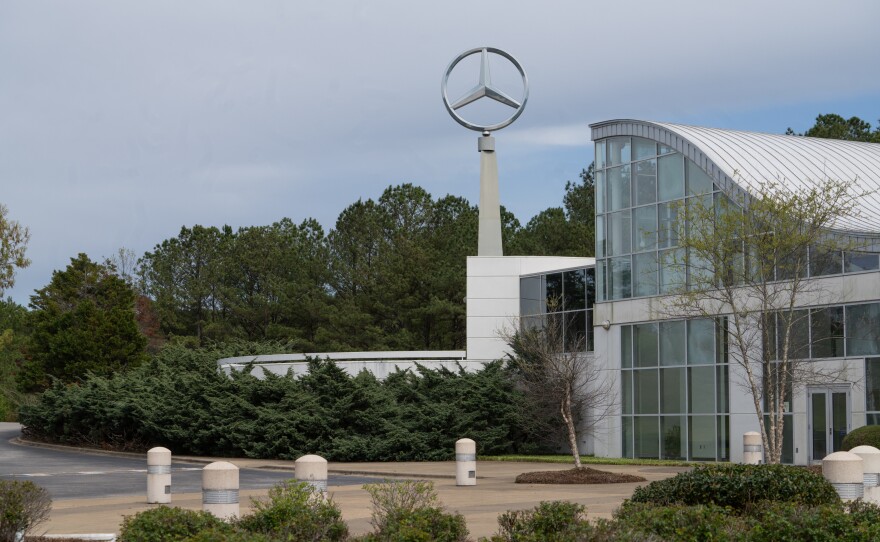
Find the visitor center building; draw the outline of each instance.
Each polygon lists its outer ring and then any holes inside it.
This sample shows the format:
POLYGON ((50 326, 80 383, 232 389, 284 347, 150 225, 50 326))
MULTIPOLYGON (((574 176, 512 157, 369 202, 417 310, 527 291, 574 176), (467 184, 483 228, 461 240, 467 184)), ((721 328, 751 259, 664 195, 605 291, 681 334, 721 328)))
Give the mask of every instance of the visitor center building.
POLYGON ((845 433, 858 426, 880 423, 880 196, 880 145, 875 144, 714 129, 634 120, 612 120, 591 125, 595 154, 596 217, 596 258, 471 257, 468 263, 468 360, 496 359, 506 348, 496 329, 509 325, 513 313, 523 325, 533 318, 563 317, 566 335, 583 335, 587 340, 565 342, 583 345, 618 389, 612 414, 581 439, 583 449, 599 456, 741 462, 743 433, 760 430, 754 406, 741 366, 731 362, 724 313, 710 319, 676 319, 664 310, 666 297, 687 278, 673 261, 681 261, 676 213, 692 198, 717 199, 726 194, 748 193, 751 187, 770 181, 796 187, 817 179, 853 180, 867 195, 860 199, 863 221, 839 225, 841 234, 858 250, 842 251, 830 260, 810 267, 810 276, 833 302, 797 308, 805 310, 798 353, 815 363, 838 369, 835 381, 796 385, 784 404, 785 430, 782 461, 807 465, 838 449, 845 433))

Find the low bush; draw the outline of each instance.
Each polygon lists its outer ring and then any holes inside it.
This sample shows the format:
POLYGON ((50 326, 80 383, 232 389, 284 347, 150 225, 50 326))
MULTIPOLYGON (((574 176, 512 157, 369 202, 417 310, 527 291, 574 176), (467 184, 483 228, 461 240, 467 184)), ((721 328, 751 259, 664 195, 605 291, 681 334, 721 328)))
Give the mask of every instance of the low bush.
POLYGON ((220 530, 216 529, 208 529, 197 533, 185 539, 184 542, 283 542, 287 542, 289 539, 282 539, 272 538, 266 535, 244 531, 237 529, 233 530, 227 529, 220 530))
POLYGON ((587 522, 582 505, 560 502, 543 503, 533 510, 508 512, 499 517, 500 532, 483 542, 730 542, 830 542, 834 541, 873 542, 880 539, 880 507, 858 501, 847 505, 833 504, 813 506, 791 503, 769 503, 751 509, 750 513, 740 514, 730 508, 708 505, 687 506, 683 505, 664 506, 632 502, 623 513, 619 511, 613 520, 587 522))
POLYGON ((254 512, 240 519, 236 525, 249 532, 264 534, 272 538, 302 542, 337 541, 345 540, 348 535, 347 525, 341 518, 341 512, 338 506, 322 492, 304 482, 288 480, 276 485, 269 490, 267 498, 252 500, 254 512))
POLYGON ((231 533, 233 528, 226 523, 207 512, 187 510, 175 507, 160 506, 124 518, 120 531, 119 542, 179 542, 207 531, 218 533, 231 533))
POLYGON ((847 451, 861 445, 866 445, 880 448, 880 426, 875 425, 859 427, 848 433, 844 438, 841 444, 841 449, 847 451))
POLYGON ((16 533, 32 531, 35 527, 48 519, 52 501, 48 491, 30 481, 0 481, 0 542, 13 542, 16 538, 16 533))
POLYGON ((460 542, 467 540, 468 532, 464 517, 457 513, 448 513, 441 507, 432 482, 422 481, 386 481, 379 484, 368 484, 363 487, 370 494, 372 509, 371 523, 375 531, 359 539, 363 542, 415 542, 419 541, 460 542))
POLYGON ((662 505, 715 505, 739 511, 747 511, 761 501, 786 502, 815 506, 840 503, 839 497, 831 484, 821 476, 800 467, 781 465, 731 465, 705 465, 664 480, 656 481, 636 489, 630 501, 625 502, 622 508, 624 512, 629 502, 662 505))
POLYGON ((656 538, 662 540, 674 540, 678 542, 702 542, 708 540, 734 540, 736 531, 742 531, 746 520, 732 515, 731 509, 712 505, 684 506, 680 505, 662 506, 641 503, 630 505, 616 514, 612 532, 619 534, 625 533, 638 539, 656 538))
POLYGON ((489 540, 493 542, 531 542, 579 540, 587 537, 593 530, 586 517, 584 505, 560 501, 552 502, 542 502, 535 508, 531 510, 507 511, 498 517, 499 531, 489 540))

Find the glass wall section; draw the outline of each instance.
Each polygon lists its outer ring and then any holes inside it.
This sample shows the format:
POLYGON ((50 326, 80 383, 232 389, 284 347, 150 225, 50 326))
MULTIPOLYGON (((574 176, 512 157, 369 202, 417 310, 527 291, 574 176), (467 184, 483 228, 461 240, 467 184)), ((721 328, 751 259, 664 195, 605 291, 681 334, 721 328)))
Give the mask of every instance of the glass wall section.
POLYGON ((680 154, 652 140, 636 137, 612 137, 596 143, 597 162, 596 169, 596 244, 597 266, 601 288, 597 294, 599 301, 652 296, 678 289, 671 285, 682 282, 686 274, 664 270, 664 260, 677 254, 668 251, 678 246, 679 239, 677 204, 686 196, 712 193, 714 187, 711 177, 680 154))
POLYGON ((812 348, 811 358, 825 358, 842 357, 844 353, 844 324, 843 307, 838 306, 812 310, 809 329, 813 337, 808 340, 812 348))
POLYGON ((847 332, 846 347, 846 355, 850 356, 867 355, 880 355, 880 304, 872 303, 872 304, 848 306, 846 310, 846 328, 847 332))
MULTIPOLYGON (((685 255, 672 251, 679 245, 678 206, 701 197, 706 208, 714 204, 719 211, 728 210, 734 205, 721 203, 724 197, 706 171, 688 158, 670 148, 651 140, 637 137, 612 137, 596 142, 596 163, 594 177, 596 185, 596 247, 597 267, 602 287, 597 294, 600 301, 650 296, 674 292, 686 286, 685 255), (666 263, 675 260, 680 263, 672 270, 666 263), (654 254, 653 259, 646 256, 636 259, 635 254, 654 254), (658 272, 654 272, 650 262, 658 262, 658 272), (605 276, 614 270, 618 273, 613 277, 605 276), (612 266, 608 258, 616 258, 612 266), (657 288, 652 287, 656 276, 657 288)), ((825 252, 812 249, 809 253, 809 276, 816 277, 844 273, 880 271, 880 253, 848 250, 825 252)), ((713 270, 692 257, 688 267, 692 281, 695 273, 713 274, 713 270)), ((782 265, 777 278, 782 280, 791 275, 782 265)))
MULTIPOLYGON (((873 356, 880 356, 880 303, 867 303, 865 304, 841 305, 798 310, 794 313, 790 344, 789 359, 814 359, 873 356)), ((778 315, 770 315, 768 346, 770 358, 776 358, 779 354, 783 335, 782 330, 785 319, 778 315)))
POLYGON ((865 361, 865 370, 866 374, 865 383, 866 407, 867 425, 880 425, 880 358, 867 358, 865 361))
POLYGON ((566 351, 593 351, 593 324, 592 311, 595 300, 596 289, 595 270, 591 268, 580 268, 520 278, 520 307, 521 325, 525 327, 535 327, 555 322, 563 326, 563 343, 562 348, 566 351))
POLYGON ((726 320, 665 321, 621 326, 621 361, 622 433, 624 457, 702 460, 723 460, 729 458, 729 388, 726 351, 720 339, 724 334, 721 328, 726 320))

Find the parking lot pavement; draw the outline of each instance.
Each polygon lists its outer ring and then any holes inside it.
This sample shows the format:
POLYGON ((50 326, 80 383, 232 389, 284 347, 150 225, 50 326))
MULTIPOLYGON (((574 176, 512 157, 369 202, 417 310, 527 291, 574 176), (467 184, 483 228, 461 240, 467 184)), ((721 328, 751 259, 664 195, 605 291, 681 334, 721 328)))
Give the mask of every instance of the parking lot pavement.
MULTIPOLYGON (((513 462, 477 462, 477 486, 455 486, 455 462, 328 463, 331 481, 330 494, 339 505, 353 534, 368 532, 371 512, 369 496, 362 486, 364 482, 377 481, 384 478, 432 480, 442 505, 465 516, 472 537, 487 536, 497 531, 497 517, 505 511, 532 508, 542 501, 563 500, 585 504, 589 517, 610 517, 615 508, 631 495, 638 483, 598 485, 557 485, 515 484, 516 475, 526 472, 570 469, 571 465, 561 464, 513 462)), ((156 506, 145 503, 146 473, 132 473, 128 483, 138 490, 121 495, 55 499, 50 521, 41 527, 41 531, 50 534, 117 532, 124 517, 156 506)), ((174 456, 175 463, 198 467, 216 460, 228 461, 250 472, 270 474, 284 479, 293 476, 293 461, 174 456)), ((590 465, 601 470, 639 475, 650 481, 666 478, 687 469, 670 467, 590 465)), ((172 505, 195 510, 202 509, 201 495, 196 484, 176 488, 172 497, 172 505)), ((49 450, 8 444, 4 441, 0 445, 0 455, 5 465, 9 455, 35 456, 49 450)), ((241 513, 249 512, 251 499, 265 496, 268 488, 241 486, 241 513)), ((81 454, 78 465, 91 471, 90 460, 105 465, 107 454, 95 455, 91 452, 64 449, 57 452, 81 454)), ((110 454, 137 461, 140 466, 145 464, 145 454, 110 454)), ((92 483, 99 493, 102 486, 99 478, 94 478, 92 483)), ((176 471, 172 476, 172 486, 178 486, 176 471)), ((5 436, 4 427, 0 425, 0 437, 5 436)), ((34 482, 43 482, 38 476, 34 482)))

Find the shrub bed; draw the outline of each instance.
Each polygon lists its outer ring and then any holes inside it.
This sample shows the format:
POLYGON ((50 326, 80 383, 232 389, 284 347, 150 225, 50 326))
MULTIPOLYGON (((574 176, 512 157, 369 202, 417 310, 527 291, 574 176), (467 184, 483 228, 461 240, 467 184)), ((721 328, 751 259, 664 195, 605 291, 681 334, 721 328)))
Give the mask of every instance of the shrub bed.
POLYGON ((637 488, 629 502, 662 505, 715 505, 741 511, 746 510, 763 501, 786 502, 815 506, 840 503, 839 497, 829 482, 822 477, 806 469, 784 465, 729 465, 701 465, 690 471, 637 488))
POLYGON ((452 460, 455 441, 465 435, 479 442, 481 454, 534 452, 538 438, 525 430, 523 396, 517 392, 501 363, 490 364, 478 373, 442 370, 397 371, 381 382, 365 371, 353 378, 329 361, 311 361, 309 374, 300 377, 268 375, 263 380, 245 371, 228 377, 217 370, 217 358, 276 350, 277 346, 249 348, 230 345, 216 349, 192 350, 172 343, 150 362, 111 377, 88 376, 81 384, 65 385, 58 383, 43 393, 38 404, 22 409, 20 417, 27 438, 98 447, 139 450, 162 445, 179 454, 215 456, 293 459, 312 452, 334 461, 452 460))
POLYGON ((871 426, 864 426, 856 429, 847 434, 844 438, 841 445, 842 450, 848 451, 858 446, 863 445, 872 446, 876 448, 880 448, 880 426, 873 425, 871 426))

